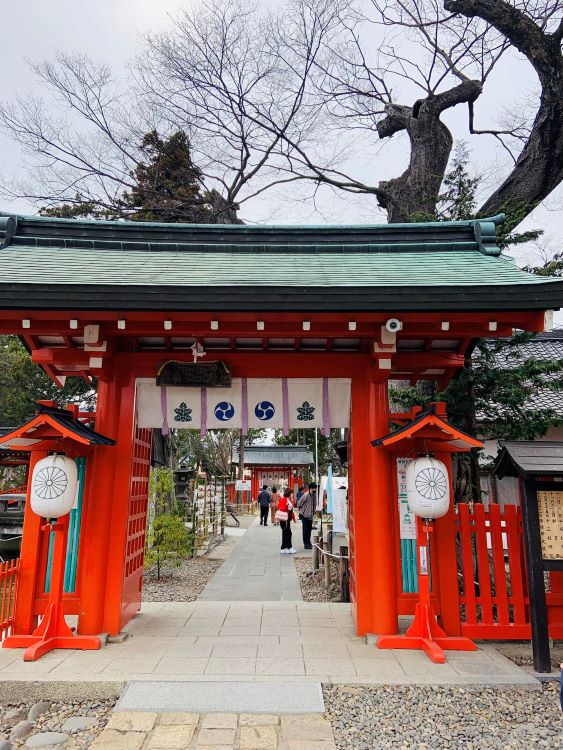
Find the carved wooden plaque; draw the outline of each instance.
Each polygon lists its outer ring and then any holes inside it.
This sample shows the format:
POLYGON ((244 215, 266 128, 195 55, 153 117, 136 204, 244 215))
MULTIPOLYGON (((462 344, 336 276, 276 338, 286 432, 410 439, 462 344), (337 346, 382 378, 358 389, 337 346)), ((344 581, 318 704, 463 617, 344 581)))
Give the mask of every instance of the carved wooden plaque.
POLYGON ((548 560, 563 560, 563 491, 555 491, 546 490, 537 492, 538 510, 542 551, 542 558, 548 560))

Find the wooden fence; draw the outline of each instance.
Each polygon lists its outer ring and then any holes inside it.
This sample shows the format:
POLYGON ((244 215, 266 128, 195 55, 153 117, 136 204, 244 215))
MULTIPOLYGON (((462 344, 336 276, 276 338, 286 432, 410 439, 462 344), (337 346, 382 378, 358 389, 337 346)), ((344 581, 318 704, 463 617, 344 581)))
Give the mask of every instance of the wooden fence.
POLYGON ((15 606, 15 602, 17 591, 17 579, 20 565, 18 559, 0 563, 0 641, 4 639, 10 632, 13 621, 15 606))
POLYGON ((193 488, 193 498, 189 508, 189 520, 191 531, 191 553, 194 558, 200 550, 207 549, 218 535, 223 535, 226 521, 226 499, 225 484, 222 478, 210 478, 197 478, 193 488))
MULTIPOLYGON (((500 505, 490 504, 487 511, 482 504, 476 504, 472 512, 467 504, 459 504, 457 508, 456 529, 458 549, 458 568, 460 584, 460 610, 462 635, 477 639, 529 639, 531 635, 527 578, 523 541, 522 515, 519 506, 507 505, 502 512, 500 505)), ((552 592, 547 596, 550 613, 550 635, 554 638, 563 638, 563 593, 552 592)))

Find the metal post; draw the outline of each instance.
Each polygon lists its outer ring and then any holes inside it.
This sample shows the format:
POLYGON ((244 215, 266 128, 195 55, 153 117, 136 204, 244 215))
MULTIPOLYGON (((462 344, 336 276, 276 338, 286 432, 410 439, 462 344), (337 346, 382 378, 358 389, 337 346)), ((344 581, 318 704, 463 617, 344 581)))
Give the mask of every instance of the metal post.
POLYGON ((312 555, 312 561, 313 571, 317 571, 319 568, 319 556, 318 541, 319 537, 317 531, 313 531, 312 536, 312 544, 313 548, 312 555))
POLYGON ((195 484, 195 490, 196 496, 192 500, 192 545, 191 554, 192 558, 195 558, 197 554, 197 516, 198 512, 197 493, 197 481, 195 484))
POLYGON ((327 539, 326 552, 329 554, 325 554, 325 566, 324 570, 325 574, 325 587, 328 591, 331 581, 331 566, 332 560, 330 556, 332 552, 332 534, 331 525, 327 524, 327 539))
POLYGON ((226 505, 225 496, 226 492, 225 485, 225 481, 223 477, 222 481, 221 504, 221 519, 220 524, 221 532, 221 536, 225 536, 226 512, 226 505))
POLYGON ((317 428, 314 428, 315 438, 315 443, 314 441, 315 449, 315 477, 314 481, 317 483, 319 482, 319 478, 318 457, 318 432, 317 428))
POLYGON ((349 571, 348 548, 347 546, 340 546, 339 549, 340 556, 339 565, 340 600, 342 602, 350 602, 349 579, 349 571))

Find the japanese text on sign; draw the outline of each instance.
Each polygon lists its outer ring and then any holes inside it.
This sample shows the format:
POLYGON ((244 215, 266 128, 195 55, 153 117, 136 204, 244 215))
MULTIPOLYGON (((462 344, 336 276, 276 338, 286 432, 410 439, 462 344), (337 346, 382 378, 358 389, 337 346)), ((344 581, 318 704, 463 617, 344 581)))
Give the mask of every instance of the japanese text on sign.
POLYGON ((541 542, 543 559, 559 560, 563 560, 563 491, 538 491, 537 495, 541 542))
POLYGON ((408 505, 406 485, 406 469, 413 459, 407 458, 397 458, 397 476, 398 498, 399 513, 400 539, 416 539, 416 520, 408 505))

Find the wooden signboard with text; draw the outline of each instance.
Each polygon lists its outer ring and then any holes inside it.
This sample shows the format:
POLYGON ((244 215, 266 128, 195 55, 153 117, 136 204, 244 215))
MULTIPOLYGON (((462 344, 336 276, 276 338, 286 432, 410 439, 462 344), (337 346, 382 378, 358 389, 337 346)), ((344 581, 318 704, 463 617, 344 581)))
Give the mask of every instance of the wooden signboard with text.
POLYGON ((548 481, 526 478, 523 482, 522 504, 525 546, 527 564, 534 667, 538 672, 551 672, 551 665, 544 571, 563 571, 563 482, 548 481))
POLYGON ((542 560, 563 560, 563 491, 545 490, 541 490, 537 492, 537 501, 542 554, 542 560))

